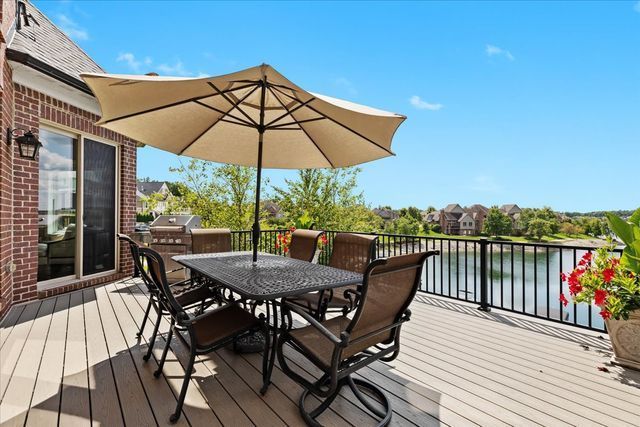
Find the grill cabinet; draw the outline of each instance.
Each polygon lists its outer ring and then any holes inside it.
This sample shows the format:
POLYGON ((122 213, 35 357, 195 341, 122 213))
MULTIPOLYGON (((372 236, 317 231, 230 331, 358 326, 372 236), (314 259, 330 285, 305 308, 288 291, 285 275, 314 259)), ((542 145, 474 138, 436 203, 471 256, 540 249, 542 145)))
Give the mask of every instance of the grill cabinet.
POLYGON ((188 278, 186 269, 171 259, 174 255, 182 255, 191 253, 191 230, 197 228, 201 228, 201 220, 199 216, 189 215, 160 215, 151 223, 150 228, 151 240, 150 247, 160 253, 165 263, 165 266, 168 271, 179 269, 181 270, 168 273, 167 278, 172 283, 188 278))

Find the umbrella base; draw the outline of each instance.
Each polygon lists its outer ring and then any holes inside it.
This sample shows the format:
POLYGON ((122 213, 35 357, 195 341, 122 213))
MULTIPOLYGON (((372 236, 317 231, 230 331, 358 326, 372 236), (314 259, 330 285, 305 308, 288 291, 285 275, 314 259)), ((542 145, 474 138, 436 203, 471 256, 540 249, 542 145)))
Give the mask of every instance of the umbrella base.
POLYGON ((256 331, 252 333, 239 338, 234 341, 233 348, 236 353, 258 353, 264 351, 265 341, 265 337, 263 331, 256 331))

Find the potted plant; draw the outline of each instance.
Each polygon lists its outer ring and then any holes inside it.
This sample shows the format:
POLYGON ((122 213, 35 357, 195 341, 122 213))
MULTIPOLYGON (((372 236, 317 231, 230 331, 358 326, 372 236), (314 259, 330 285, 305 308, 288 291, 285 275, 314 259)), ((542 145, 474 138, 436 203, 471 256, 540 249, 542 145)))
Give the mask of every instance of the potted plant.
MULTIPOLYGON (((596 250, 593 255, 590 251, 584 255, 575 269, 568 275, 562 274, 562 281, 568 283, 569 293, 575 303, 594 304, 600 308, 600 314, 605 321, 614 352, 612 363, 640 370, 640 207, 627 221, 607 212, 607 220, 611 229, 623 242, 626 246, 619 258, 615 253, 613 244, 596 250)), ((564 294, 561 294, 560 299, 565 306, 569 303, 564 294)))

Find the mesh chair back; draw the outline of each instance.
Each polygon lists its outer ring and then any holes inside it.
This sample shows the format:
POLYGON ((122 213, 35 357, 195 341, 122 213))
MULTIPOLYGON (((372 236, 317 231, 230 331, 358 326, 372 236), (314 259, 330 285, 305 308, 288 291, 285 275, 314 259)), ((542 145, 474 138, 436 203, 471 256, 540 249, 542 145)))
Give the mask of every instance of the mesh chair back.
POLYGON ((334 238, 332 251, 329 266, 358 273, 363 274, 370 262, 374 257, 375 249, 377 241, 377 236, 353 234, 347 233, 338 233, 334 238))
POLYGON ((313 260, 317 247, 318 238, 325 232, 321 231, 301 229, 296 229, 291 236, 291 242, 289 246, 289 254, 291 258, 307 261, 311 262, 313 260))
POLYGON ((192 245, 192 253, 196 254, 207 253, 213 253, 228 252, 232 251, 232 243, 231 230, 219 228, 221 229, 191 229, 192 245))
POLYGON ((153 284, 150 284, 148 275, 145 272, 141 259, 139 251, 139 245, 132 239, 128 236, 124 234, 118 233, 117 236, 120 241, 128 244, 129 248, 135 267, 140 274, 143 281, 148 290, 150 291, 154 288, 153 284))
POLYGON ((152 284, 158 291, 158 298, 160 302, 173 318, 178 321, 183 317, 185 312, 182 307, 178 302, 172 292, 166 274, 165 265, 162 256, 154 250, 149 248, 139 247, 139 255, 145 260, 148 267, 148 277, 152 284))
MULTIPOLYGON (((415 296, 420 283, 423 265, 426 259, 431 253, 423 252, 393 257, 372 263, 367 271, 362 288, 362 297, 352 320, 346 329, 351 335, 352 340, 389 326, 399 321, 401 317, 415 296)), ((364 341, 357 344, 361 349, 355 350, 356 352, 377 344, 391 342, 395 336, 395 329, 390 329, 383 333, 375 335, 364 341)))

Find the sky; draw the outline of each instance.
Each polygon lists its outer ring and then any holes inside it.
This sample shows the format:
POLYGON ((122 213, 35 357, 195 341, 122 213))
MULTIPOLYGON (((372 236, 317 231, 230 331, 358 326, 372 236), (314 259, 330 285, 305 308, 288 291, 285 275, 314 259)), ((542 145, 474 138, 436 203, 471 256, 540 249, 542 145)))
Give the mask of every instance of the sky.
MULTIPOLYGON (((560 211, 631 209, 640 207, 640 1, 572 2, 284 2, 268 3, 35 1, 36 5, 108 72, 188 76, 219 75, 267 62, 306 90, 406 115, 408 119, 400 127, 391 146, 396 156, 363 165, 358 183, 369 205, 441 207, 449 203, 496 205, 515 202, 523 207, 549 206, 560 211)), ((145 146, 138 150, 138 176, 162 180, 177 180, 168 168, 189 160, 145 146)), ((293 171, 267 170, 263 173, 274 186, 296 175, 293 171)))

